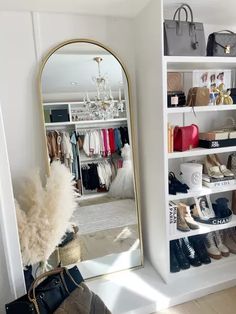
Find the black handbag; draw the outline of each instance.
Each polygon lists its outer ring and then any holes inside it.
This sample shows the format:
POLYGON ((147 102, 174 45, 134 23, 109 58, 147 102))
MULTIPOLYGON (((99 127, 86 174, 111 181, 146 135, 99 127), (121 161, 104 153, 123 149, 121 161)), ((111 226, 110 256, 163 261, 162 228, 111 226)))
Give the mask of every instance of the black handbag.
POLYGON ((236 55, 236 34, 233 32, 229 30, 222 30, 222 31, 211 33, 208 38, 207 49, 207 56, 218 56, 231 57, 235 57, 236 55))
POLYGON ((206 56, 206 45, 205 41, 204 28, 202 23, 196 23, 193 19, 193 15, 191 7, 187 4, 182 4, 175 12, 172 20, 164 20, 164 51, 165 55, 174 56, 206 56), (185 21, 181 21, 181 11, 185 12, 186 19, 185 21), (188 21, 188 11, 190 12, 191 19, 192 20, 188 21), (179 18, 176 20, 177 13, 179 18))
POLYGON ((71 292, 75 290, 84 279, 76 266, 72 267, 74 268, 68 269, 63 267, 57 268, 51 271, 45 272, 35 279, 30 288, 27 294, 10 303, 5 306, 7 314, 49 314, 53 313, 64 300, 69 296, 71 292), (39 282, 43 279, 44 279, 40 284, 39 282), (45 279, 43 278, 48 277, 45 279))

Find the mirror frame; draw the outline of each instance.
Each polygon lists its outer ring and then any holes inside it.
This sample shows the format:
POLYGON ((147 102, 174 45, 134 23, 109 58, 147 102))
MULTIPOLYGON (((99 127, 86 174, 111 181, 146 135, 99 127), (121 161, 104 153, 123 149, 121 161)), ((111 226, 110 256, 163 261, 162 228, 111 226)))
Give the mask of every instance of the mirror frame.
MULTIPOLYGON (((130 123, 130 133, 132 140, 132 158, 134 174, 134 184, 136 205, 136 209, 138 228, 139 233, 140 245, 141 261, 139 265, 126 269, 120 271, 130 270, 144 267, 143 241, 142 238, 141 212, 140 190, 139 179, 138 158, 134 155, 138 156, 138 150, 136 144, 137 142, 134 130, 134 115, 132 110, 132 106, 131 87, 129 75, 126 68, 121 60, 112 49, 101 43, 97 41, 84 38, 80 39, 72 39, 62 42, 51 49, 49 51, 43 59, 39 70, 38 81, 38 89, 40 104, 41 119, 41 123, 44 134, 44 157, 46 164, 46 172, 49 177, 50 173, 50 164, 48 159, 47 142, 45 129, 44 122, 43 102, 42 85, 42 76, 44 68, 46 64, 49 59, 55 52, 61 48, 70 44, 77 43, 84 43, 96 45, 110 53, 119 63, 123 70, 127 81, 129 109, 130 123)), ((107 276, 113 272, 105 274, 96 276, 91 278, 107 276)))

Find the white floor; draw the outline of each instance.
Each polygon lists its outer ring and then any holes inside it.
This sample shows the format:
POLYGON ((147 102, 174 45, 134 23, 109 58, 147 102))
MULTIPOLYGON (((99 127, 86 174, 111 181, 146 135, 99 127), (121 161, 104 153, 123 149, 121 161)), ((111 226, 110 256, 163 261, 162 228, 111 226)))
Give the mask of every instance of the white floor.
POLYGON ((236 265, 235 258, 227 263, 219 264, 219 268, 211 267, 205 267, 201 272, 199 269, 197 277, 193 272, 180 273, 169 285, 165 284, 149 263, 146 262, 145 267, 134 271, 125 271, 113 274, 106 278, 98 279, 88 282, 88 287, 101 297, 113 314, 150 314, 162 309, 200 297, 210 293, 236 285, 236 265))

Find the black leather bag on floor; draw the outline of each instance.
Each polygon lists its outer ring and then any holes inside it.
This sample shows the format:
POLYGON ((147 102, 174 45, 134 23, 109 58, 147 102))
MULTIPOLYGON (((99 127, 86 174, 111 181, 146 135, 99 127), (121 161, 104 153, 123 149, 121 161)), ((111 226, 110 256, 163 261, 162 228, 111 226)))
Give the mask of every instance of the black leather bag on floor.
POLYGON ((235 57, 236 55, 236 34, 233 32, 229 30, 221 30, 223 31, 215 32, 209 35, 208 39, 207 48, 207 56, 218 56, 231 57, 235 57))
POLYGON ((49 314, 53 313, 64 300, 69 296, 71 292, 75 290, 84 279, 75 265, 73 268, 69 269, 60 267, 52 271, 46 272, 38 277, 32 284, 27 294, 10 303, 5 306, 7 314, 49 314), (39 282, 43 279, 44 279, 40 284, 39 282))
POLYGON ((182 4, 176 11, 174 15, 173 20, 164 20, 164 49, 165 55, 174 56, 206 56, 206 45, 205 41, 204 28, 202 23, 196 23, 193 19, 193 15, 191 7, 187 4, 182 4), (186 19, 185 21, 181 21, 181 11, 185 12, 186 19), (192 20, 188 21, 188 11, 190 12, 191 19, 192 20), (178 20, 175 19, 178 14, 178 20))

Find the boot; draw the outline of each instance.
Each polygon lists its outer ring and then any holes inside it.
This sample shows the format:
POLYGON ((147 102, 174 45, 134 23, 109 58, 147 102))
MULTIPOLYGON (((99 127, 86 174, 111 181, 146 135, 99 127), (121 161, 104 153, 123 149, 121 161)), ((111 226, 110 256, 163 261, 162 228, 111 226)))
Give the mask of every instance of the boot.
POLYGON ((236 242, 236 229, 235 228, 231 228, 229 229, 231 233, 231 237, 233 238, 234 242, 236 242))
POLYGON ((174 240, 170 242, 170 246, 174 253, 176 257, 178 263, 181 269, 186 269, 190 268, 190 266, 189 262, 187 258, 183 252, 182 247, 181 248, 179 240, 174 240))
POLYGON ((179 203, 180 206, 184 208, 183 210, 184 214, 184 217, 185 221, 189 228, 195 230, 195 229, 199 229, 199 225, 195 222, 191 215, 190 211, 190 207, 183 203, 179 203))
POLYGON ((215 231, 214 234, 215 242, 217 247, 221 253, 222 256, 227 257, 228 257, 230 253, 229 254, 229 249, 223 244, 222 239, 222 233, 221 235, 220 231, 215 231))
POLYGON ((195 251, 199 257, 200 261, 204 264, 208 264, 211 263, 211 260, 206 249, 204 242, 204 236, 199 235, 195 236, 189 237, 189 241, 193 247, 195 251))
POLYGON ((187 258, 188 258, 189 262, 191 265, 196 267, 201 266, 201 262, 193 247, 191 245, 188 239, 189 238, 183 238, 179 241, 181 241, 181 245, 184 253, 187 258))
POLYGON ((180 267, 176 257, 174 247, 172 243, 172 242, 171 240, 170 247, 170 272, 175 273, 180 271, 180 267))
POLYGON ((236 214, 236 191, 235 189, 232 193, 232 211, 235 216, 236 214))
POLYGON ((223 231, 223 241, 225 245, 229 250, 231 253, 236 254, 236 244, 233 239, 232 232, 232 231, 227 229, 223 231))
POLYGON ((186 210, 182 203, 179 203, 177 209, 177 229, 184 232, 190 231, 190 229, 185 220, 185 212, 186 210))
POLYGON ((212 232, 207 234, 204 243, 205 241, 206 248, 209 256, 213 258, 214 259, 221 259, 222 256, 220 251, 219 250, 216 246, 213 233, 212 232))

